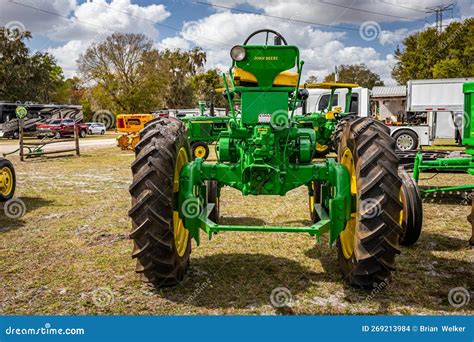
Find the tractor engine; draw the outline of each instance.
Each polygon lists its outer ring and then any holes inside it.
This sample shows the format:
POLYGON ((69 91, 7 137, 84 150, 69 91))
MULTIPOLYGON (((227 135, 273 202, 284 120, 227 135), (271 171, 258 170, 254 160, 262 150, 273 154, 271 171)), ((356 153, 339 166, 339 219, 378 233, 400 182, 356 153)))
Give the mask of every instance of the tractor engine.
POLYGON ((219 145, 219 161, 234 163, 240 161, 243 195, 283 194, 282 190, 278 185, 285 182, 285 177, 289 167, 300 164, 306 164, 311 162, 316 136, 314 129, 299 128, 288 120, 288 98, 286 98, 286 104, 284 108, 276 111, 272 114, 262 113, 255 115, 253 120, 244 124, 242 128, 232 128, 222 134, 219 145), (288 160, 292 163, 288 166, 288 160))

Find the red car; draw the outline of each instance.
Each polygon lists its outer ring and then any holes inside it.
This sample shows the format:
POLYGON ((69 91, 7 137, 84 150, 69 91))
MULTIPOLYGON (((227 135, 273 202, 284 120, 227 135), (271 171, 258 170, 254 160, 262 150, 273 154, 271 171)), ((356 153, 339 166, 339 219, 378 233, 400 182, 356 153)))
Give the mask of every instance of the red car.
POLYGON ((88 130, 88 126, 82 123, 76 123, 74 119, 55 119, 47 123, 38 124, 36 128, 37 130, 37 137, 42 138, 46 136, 53 137, 59 139, 63 137, 74 136, 74 127, 76 124, 80 138, 85 138, 88 130))

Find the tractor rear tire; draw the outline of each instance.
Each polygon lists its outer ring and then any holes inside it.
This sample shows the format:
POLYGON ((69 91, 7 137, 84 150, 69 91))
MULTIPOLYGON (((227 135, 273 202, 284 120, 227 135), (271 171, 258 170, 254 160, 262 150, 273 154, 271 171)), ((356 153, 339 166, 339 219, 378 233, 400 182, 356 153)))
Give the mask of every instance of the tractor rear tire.
POLYGON ((209 149, 208 144, 202 141, 196 141, 191 144, 191 147, 193 159, 197 158, 201 158, 205 160, 208 158, 209 154, 209 149))
POLYGON ((140 140, 135 149, 136 159, 132 164, 133 182, 129 189, 132 196, 132 207, 128 214, 132 220, 132 229, 130 236, 134 241, 134 245, 132 257, 137 259, 136 272, 143 274, 144 280, 150 282, 156 287, 172 286, 183 280, 188 267, 191 250, 191 237, 188 230, 184 229, 183 222, 179 217, 175 202, 176 193, 179 189, 179 173, 183 165, 192 159, 185 127, 181 121, 171 118, 163 118, 153 122, 140 132, 140 140))
POLYGON ((208 203, 211 203, 216 204, 215 205, 209 216, 209 217, 213 222, 218 223, 219 223, 220 211, 220 203, 218 193, 218 185, 216 180, 210 180, 208 181, 207 182, 207 199, 208 203))
POLYGON ((403 206, 403 223, 402 221, 403 232, 400 238, 400 244, 406 246, 410 246, 416 243, 421 235, 423 218, 422 198, 417 185, 413 178, 409 176, 407 172, 400 169, 399 174, 402 180, 402 190, 401 194, 403 206))
POLYGON ((355 210, 337 240, 339 265, 346 281, 350 284, 357 287, 370 288, 390 280, 391 273, 395 268, 395 256, 400 253, 399 246, 399 238, 402 233, 401 221, 402 205, 400 200, 401 180, 398 174, 398 167, 399 161, 395 153, 395 143, 388 128, 380 122, 369 118, 349 117, 340 122, 340 126, 336 130, 334 145, 338 152, 338 161, 348 168, 351 181, 351 192, 356 199, 355 210))
POLYGON ((16 176, 15 171, 13 165, 8 159, 0 158, 0 177, 2 180, 0 190, 0 202, 6 202, 12 198, 15 192, 16 184, 16 176))

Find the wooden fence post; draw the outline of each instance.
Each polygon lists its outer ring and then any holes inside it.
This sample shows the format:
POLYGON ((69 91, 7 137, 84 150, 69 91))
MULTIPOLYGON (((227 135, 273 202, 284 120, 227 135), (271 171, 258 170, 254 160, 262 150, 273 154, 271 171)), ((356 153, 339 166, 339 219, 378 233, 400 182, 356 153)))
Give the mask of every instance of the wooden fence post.
POLYGON ((79 131, 79 125, 78 127, 77 122, 74 127, 74 137, 75 143, 76 155, 79 156, 80 156, 79 138, 79 134, 78 129, 79 131))
POLYGON ((23 163, 24 159, 24 123, 24 119, 22 118, 20 119, 19 120, 19 130, 20 148, 20 159, 23 163))
POLYGON ((471 194, 472 204, 471 210, 471 214, 468 216, 468 220, 471 224, 472 231, 470 241, 469 239, 469 243, 472 247, 474 244, 474 190, 471 194))

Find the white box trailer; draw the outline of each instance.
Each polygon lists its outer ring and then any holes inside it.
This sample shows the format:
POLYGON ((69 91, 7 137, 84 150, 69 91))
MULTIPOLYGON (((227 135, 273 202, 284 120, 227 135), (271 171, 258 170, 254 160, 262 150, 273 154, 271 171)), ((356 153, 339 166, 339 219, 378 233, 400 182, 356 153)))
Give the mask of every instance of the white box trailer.
MULTIPOLYGON (((428 145, 431 145, 435 138, 455 138, 459 143, 462 135, 462 127, 464 107, 464 95, 462 90, 464 82, 473 82, 474 78, 451 78, 449 79, 431 79, 411 80, 407 82, 407 93, 406 110, 409 115, 425 113, 427 124, 430 129, 429 134, 430 140, 428 145)), ((421 145, 425 144, 420 141, 421 145)))
POLYGON ((433 79, 411 80, 407 82, 407 112, 463 112, 464 97, 462 89, 464 83, 474 81, 474 78, 454 78, 450 79, 433 79))
MULTIPOLYGON (((397 149, 404 151, 416 150, 420 146, 431 146, 435 138, 454 138, 457 125, 462 122, 464 96, 462 90, 463 83, 474 81, 474 78, 457 78, 453 79, 410 80, 407 84, 406 111, 408 116, 418 114, 427 118, 421 123, 414 123, 408 120, 402 124, 394 125, 387 124, 391 131, 391 136, 395 139, 397 149)), ((361 116, 370 116, 370 91, 366 88, 358 87, 353 89, 351 112, 361 116)), ((306 112, 317 112, 322 111, 328 106, 330 90, 322 89, 308 89, 309 95, 306 105, 306 112)), ((342 88, 336 90, 332 105, 344 109, 347 89, 342 88)), ((298 108, 296 112, 301 114, 302 110, 298 108)), ((459 136, 463 133, 459 131, 459 136)))

